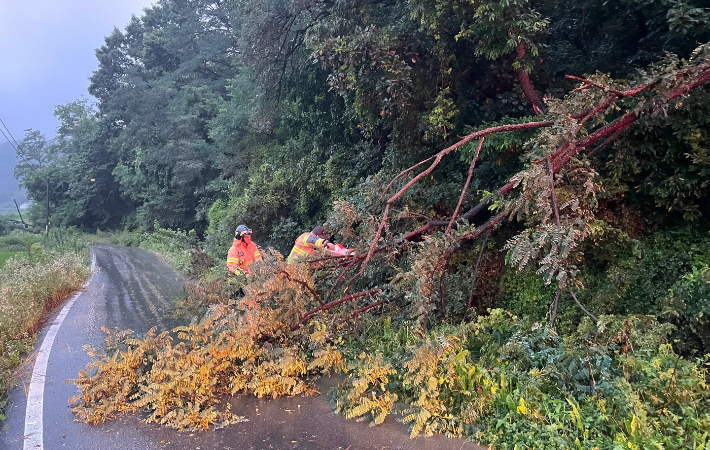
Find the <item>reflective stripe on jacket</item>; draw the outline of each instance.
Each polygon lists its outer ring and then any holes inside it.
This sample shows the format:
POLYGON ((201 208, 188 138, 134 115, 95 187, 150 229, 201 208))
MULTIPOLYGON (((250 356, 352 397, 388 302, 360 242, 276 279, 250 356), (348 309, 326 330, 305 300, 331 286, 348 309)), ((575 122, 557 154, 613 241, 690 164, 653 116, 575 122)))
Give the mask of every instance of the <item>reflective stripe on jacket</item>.
POLYGON ((248 245, 239 239, 234 239, 233 244, 229 250, 227 260, 228 267, 231 273, 237 273, 241 271, 249 273, 247 266, 251 264, 255 260, 261 259, 261 255, 257 246, 251 241, 248 245))
POLYGON ((298 237, 287 259, 288 262, 301 258, 305 256, 309 256, 313 254, 315 249, 325 249, 327 241, 309 232, 307 232, 298 237))

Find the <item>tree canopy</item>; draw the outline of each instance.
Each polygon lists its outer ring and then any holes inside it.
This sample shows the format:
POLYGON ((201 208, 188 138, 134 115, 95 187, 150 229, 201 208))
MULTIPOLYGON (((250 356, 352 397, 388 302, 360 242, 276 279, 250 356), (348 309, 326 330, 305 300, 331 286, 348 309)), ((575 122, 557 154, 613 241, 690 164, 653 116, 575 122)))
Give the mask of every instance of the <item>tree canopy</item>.
MULTIPOLYGON (((356 0, 191 1, 163 0, 109 35, 96 53, 100 67, 92 74, 89 92, 99 101, 95 106, 82 99, 57 107, 58 137, 49 142, 38 132, 29 130, 20 150, 35 166, 17 166, 16 173, 36 204, 47 204, 53 223, 90 229, 122 228, 148 230, 156 226, 196 230, 213 261, 221 261, 237 223, 249 223, 257 242, 287 253, 296 235, 324 221, 338 237, 360 250, 362 256, 344 270, 359 274, 362 285, 393 283, 395 272, 413 273, 430 304, 424 309, 444 319, 453 307, 444 288, 451 276, 461 280, 503 259, 526 274, 526 267, 558 285, 557 300, 566 286, 607 280, 619 261, 599 249, 625 239, 625 249, 641 238, 671 228, 680 219, 701 227, 708 212, 707 47, 696 45, 709 39, 707 2, 672 0, 657 2, 591 0, 580 4, 525 0, 469 2, 430 0, 371 2, 356 0), (373 275, 365 272, 373 256, 395 251, 407 256, 377 267, 373 275), (496 228, 486 251, 474 240, 496 228)), ((489 299, 472 291, 458 308, 484 310, 506 297, 502 270, 497 271, 489 299)), ((618 303, 606 312, 642 310, 618 303)), ((584 290, 585 303, 598 295, 584 290)))

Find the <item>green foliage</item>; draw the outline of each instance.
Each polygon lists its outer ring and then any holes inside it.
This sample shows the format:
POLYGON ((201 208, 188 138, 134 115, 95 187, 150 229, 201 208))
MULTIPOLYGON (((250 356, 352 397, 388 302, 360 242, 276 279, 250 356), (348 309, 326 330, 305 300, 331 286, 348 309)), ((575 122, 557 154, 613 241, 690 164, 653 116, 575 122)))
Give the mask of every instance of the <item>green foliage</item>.
POLYGON ((33 244, 40 242, 41 238, 38 236, 14 232, 12 234, 4 236, 0 236, 0 268, 2 268, 5 262, 18 253, 27 253, 31 252, 33 244))
POLYGON ((706 265, 694 267, 671 287, 665 300, 667 309, 665 313, 671 315, 671 322, 677 325, 679 331, 677 336, 678 340, 676 346, 685 354, 697 351, 701 354, 706 354, 710 353, 710 290, 710 267, 706 265))
POLYGON ((600 311, 613 314, 640 313, 661 314, 667 307, 668 292, 676 283, 680 283, 683 276, 691 271, 692 267, 701 268, 707 256, 710 242, 707 237, 707 229, 693 225, 673 228, 639 240, 611 240, 608 245, 616 246, 616 255, 610 259, 598 251, 584 251, 588 255, 590 267, 596 265, 597 270, 582 279, 588 291, 582 294, 586 301, 597 305, 600 311))
POLYGON ((473 436, 495 448, 514 448, 521 445, 531 448, 652 448, 657 445, 666 448, 702 448, 706 443, 710 416, 705 408, 710 400, 701 363, 684 360, 663 343, 670 331, 668 326, 661 326, 650 317, 602 317, 598 329, 584 322, 577 332, 565 340, 541 326, 531 328, 500 311, 491 311, 491 316, 462 327, 435 330, 408 346, 407 350, 384 360, 381 353, 351 367, 349 381, 337 389, 338 407, 353 415, 363 415, 374 400, 397 396, 403 404, 403 422, 412 424, 412 434, 442 432, 455 436, 473 436), (359 397, 363 384, 380 392, 370 400, 359 397), (395 368, 394 376, 387 368, 388 377, 376 377, 388 364, 395 368), (361 400, 347 404, 350 395, 361 400), (496 329, 499 337, 492 339, 496 329))
MULTIPOLYGON (((476 5, 473 15, 474 19, 471 24, 463 23, 461 32, 455 38, 473 38, 476 42, 475 54, 484 56, 490 60, 495 60, 515 50, 520 42, 524 42, 531 56, 535 57, 539 56, 541 45, 537 42, 536 35, 542 34, 549 23, 549 18, 545 18, 531 4, 530 0, 513 0, 511 1, 488 2, 476 5)), ((514 64, 515 69, 522 67, 529 73, 531 69, 530 59, 525 60, 517 60, 514 64)))
POLYGON ((683 341, 698 346, 704 321, 704 221, 708 212, 707 87, 675 93, 708 65, 707 39, 705 0, 555 2, 546 0, 467 2, 432 0, 378 2, 260 1, 221 2, 164 0, 107 37, 89 88, 99 103, 73 102, 56 109, 61 125, 56 141, 31 132, 23 146, 36 169, 20 169, 33 199, 32 220, 41 225, 47 184, 53 224, 131 230, 112 239, 160 251, 178 267, 204 277, 187 288, 179 312, 195 320, 174 345, 165 334, 125 340, 78 381, 85 395, 78 407, 83 418, 97 422, 121 410, 149 409, 150 419, 179 427, 205 428, 232 416, 214 409, 217 394, 238 392, 275 396, 307 391, 313 376, 347 365, 350 374, 338 393, 338 408, 349 416, 380 421, 401 402, 413 432, 476 436, 498 447, 567 448, 678 447, 678 435, 703 445, 707 410, 697 364, 679 359, 690 394, 666 402, 689 418, 687 422, 650 408, 641 388, 652 389, 673 356, 663 344, 668 328, 626 314, 661 314, 666 301, 678 315, 667 319, 688 332, 683 341), (352 260, 327 259, 287 265, 273 252, 244 285, 219 273, 236 226, 242 222, 254 230, 254 242, 287 253, 298 235, 319 223, 357 252, 352 260), (575 287, 583 304, 600 317, 599 332, 590 330, 564 289, 560 300, 558 330, 570 338, 525 321, 545 319, 557 288, 575 287), (453 150, 458 135, 497 126, 539 122, 546 127, 487 136, 465 193, 462 188, 478 146, 474 141, 453 150), (579 154, 580 143, 631 110, 638 121, 628 131, 579 154), (428 166, 402 172, 448 147, 453 151, 392 204, 380 227, 385 202, 428 166), (503 210, 512 221, 500 220, 478 263, 480 226, 503 210), (481 211, 443 231, 460 203, 459 215, 483 201, 481 211), (503 305, 517 316, 495 310, 466 324, 469 302, 475 312, 503 305), (533 116, 531 92, 545 93, 544 116, 533 116), (696 223, 694 231, 670 232, 681 217, 696 223), (563 76, 585 74, 592 84, 577 85, 563 76), (513 268, 501 278, 504 249, 513 268), (647 87, 630 98, 621 93, 638 84, 647 87), (195 373, 193 358, 214 373, 195 373), (584 118, 584 113, 601 104, 598 114, 584 118), (688 424, 695 421, 700 434, 693 437, 688 424), (351 335, 342 328, 351 321, 357 324, 351 335), (374 249, 365 269, 363 254, 374 249))
POLYGON ((698 94, 679 103, 670 116, 657 116, 648 119, 635 131, 627 135, 615 143, 615 158, 606 158, 603 174, 607 176, 602 183, 613 187, 613 192, 627 197, 630 202, 635 202, 637 208, 662 210, 680 216, 689 221, 697 220, 708 213, 707 196, 710 191, 708 176, 710 172, 709 136, 707 132, 709 90, 703 89, 698 94))
POLYGON ((546 284, 544 278, 530 270, 519 271, 515 270, 508 270, 503 276, 500 283, 500 288, 503 294, 503 299, 501 306, 506 309, 516 311, 516 313, 525 316, 529 316, 535 320, 543 320, 547 314, 550 306, 555 296, 557 287, 554 285, 546 284))
POLYGON ((140 238, 140 242, 139 246, 158 253, 164 256, 172 266, 181 271, 187 273, 193 272, 193 263, 196 257, 197 251, 196 247, 197 241, 197 237, 194 230, 189 231, 164 229, 157 226, 153 233, 143 233, 140 238))
POLYGON ((42 240, 43 246, 54 251, 66 253, 72 253, 80 255, 88 255, 90 248, 94 243, 93 236, 84 234, 74 229, 60 228, 53 228, 42 240))

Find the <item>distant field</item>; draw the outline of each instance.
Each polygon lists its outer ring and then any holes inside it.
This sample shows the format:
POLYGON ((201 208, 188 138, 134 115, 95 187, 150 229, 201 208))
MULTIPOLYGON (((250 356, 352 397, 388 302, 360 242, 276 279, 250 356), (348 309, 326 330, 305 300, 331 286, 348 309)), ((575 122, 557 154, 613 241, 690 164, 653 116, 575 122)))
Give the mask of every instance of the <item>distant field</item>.
POLYGON ((0 236, 0 268, 2 268, 7 260, 14 255, 23 252, 27 252, 27 245, 38 242, 42 239, 37 236, 27 234, 22 236, 0 236))
POLYGON ((4 251, 0 250, 0 267, 1 269, 4 265, 7 259, 19 252, 11 251, 4 251))

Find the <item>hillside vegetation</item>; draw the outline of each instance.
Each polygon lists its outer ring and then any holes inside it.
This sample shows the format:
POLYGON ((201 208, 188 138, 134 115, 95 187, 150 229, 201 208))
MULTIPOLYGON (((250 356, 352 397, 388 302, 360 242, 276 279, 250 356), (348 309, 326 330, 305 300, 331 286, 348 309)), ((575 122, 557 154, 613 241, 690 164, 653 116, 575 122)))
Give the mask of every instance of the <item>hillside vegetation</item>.
POLYGON ((547 0, 456 1, 417 0, 381 2, 304 0, 213 1, 162 0, 104 40, 89 90, 99 103, 71 102, 55 109, 61 124, 53 141, 31 130, 20 147, 33 166, 16 169, 35 204, 29 215, 41 224, 47 183, 53 225, 154 232, 153 244, 168 249, 172 238, 197 279, 179 305, 193 324, 178 330, 179 343, 166 334, 137 339, 118 332, 109 336, 107 354, 97 351, 96 372, 80 373, 76 412, 89 422, 103 421, 119 412, 148 408, 149 419, 177 427, 207 427, 230 421, 230 412, 216 410, 219 394, 291 395, 309 391, 312 378, 336 370, 347 376, 335 393, 337 409, 348 417, 368 416, 377 424, 390 412, 400 412, 414 434, 440 432, 476 438, 497 448, 701 448, 709 444, 710 423, 705 353, 710 353, 710 149, 710 55, 710 1, 698 0, 556 2, 547 0), (321 258, 295 265, 283 261, 297 236, 320 224, 356 251, 354 258, 321 258), (227 280, 223 264, 237 224, 246 223, 267 255, 248 280, 227 280))

